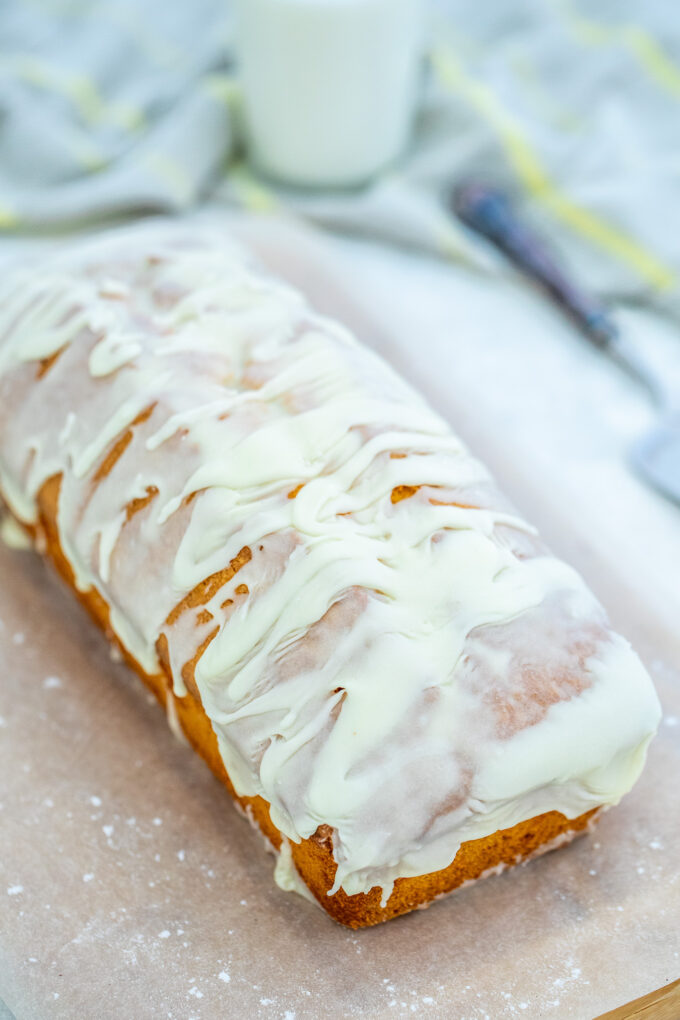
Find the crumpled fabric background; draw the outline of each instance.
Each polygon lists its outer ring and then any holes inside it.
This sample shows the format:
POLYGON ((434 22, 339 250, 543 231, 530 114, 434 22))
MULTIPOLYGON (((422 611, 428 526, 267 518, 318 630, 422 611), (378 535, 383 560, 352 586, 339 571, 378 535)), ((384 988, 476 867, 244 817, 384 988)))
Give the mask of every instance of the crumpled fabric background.
POLYGON ((197 200, 215 181, 233 142, 224 91, 232 86, 223 73, 229 59, 228 4, 221 0, 145 0, 144 4, 131 0, 44 0, 8 0, 0 6, 0 225, 7 229, 67 225, 114 214, 183 209, 197 200))
POLYGON ((108 216, 185 209, 211 194, 260 212, 286 206, 336 230, 366 234, 498 270, 501 264, 459 228, 447 212, 446 198, 452 182, 477 174, 505 184, 593 287, 608 296, 638 302, 653 298, 667 307, 677 306, 680 251, 680 23, 673 4, 658 0, 601 0, 596 6, 580 1, 488 0, 475 6, 464 0, 430 0, 431 38, 417 129, 407 158, 361 191, 306 196, 259 180, 243 160, 239 137, 239 98, 233 58, 233 19, 228 0, 52 0, 10 0, 0 8, 0 225, 6 230, 67 226, 108 216))

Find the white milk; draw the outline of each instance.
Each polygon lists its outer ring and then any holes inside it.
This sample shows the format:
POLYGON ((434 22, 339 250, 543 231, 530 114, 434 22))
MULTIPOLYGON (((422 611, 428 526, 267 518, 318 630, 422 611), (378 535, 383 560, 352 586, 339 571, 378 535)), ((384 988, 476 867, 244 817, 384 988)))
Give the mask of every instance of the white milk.
POLYGON ((351 185, 364 182, 398 156, 406 145, 415 106, 421 69, 424 11, 423 0, 237 0, 239 60, 250 154, 257 167, 267 174, 294 184, 319 187, 351 185))

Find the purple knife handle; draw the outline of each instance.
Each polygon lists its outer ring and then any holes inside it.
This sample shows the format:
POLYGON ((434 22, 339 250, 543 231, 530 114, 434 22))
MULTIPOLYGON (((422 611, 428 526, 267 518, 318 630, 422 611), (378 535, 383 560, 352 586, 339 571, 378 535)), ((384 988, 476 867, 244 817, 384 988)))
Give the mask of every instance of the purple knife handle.
POLYGON ((618 331, 606 307, 596 298, 580 288, 559 265, 545 242, 517 217, 506 194, 498 189, 480 182, 470 181, 457 187, 451 197, 454 210, 463 223, 488 239, 510 259, 517 268, 543 288, 580 328, 587 337, 600 348, 609 348, 617 339, 618 331))

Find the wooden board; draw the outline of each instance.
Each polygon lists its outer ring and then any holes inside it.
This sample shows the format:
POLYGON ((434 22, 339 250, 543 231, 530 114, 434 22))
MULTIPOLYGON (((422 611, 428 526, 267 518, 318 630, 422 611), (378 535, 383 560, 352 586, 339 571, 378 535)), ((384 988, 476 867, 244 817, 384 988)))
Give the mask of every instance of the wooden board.
POLYGON ((680 979, 648 995, 643 996, 630 1003, 601 1015, 597 1020, 677 1020, 680 1015, 680 979))

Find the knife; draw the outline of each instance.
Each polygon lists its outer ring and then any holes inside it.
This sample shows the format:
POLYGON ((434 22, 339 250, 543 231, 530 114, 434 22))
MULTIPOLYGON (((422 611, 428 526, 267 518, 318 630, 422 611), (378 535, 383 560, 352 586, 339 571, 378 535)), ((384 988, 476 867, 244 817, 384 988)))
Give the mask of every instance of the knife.
POLYGON ((539 286, 597 348, 608 355, 637 383, 643 387, 660 412, 657 424, 633 444, 628 454, 631 464, 641 478, 668 499, 680 506, 680 417, 677 394, 669 390, 660 374, 645 358, 643 352, 621 333, 606 305, 578 284, 568 270, 558 262, 545 241, 517 215, 507 194, 499 189, 480 181, 468 181, 455 187, 451 194, 451 205, 458 218, 467 226, 494 244, 522 273, 539 286))

